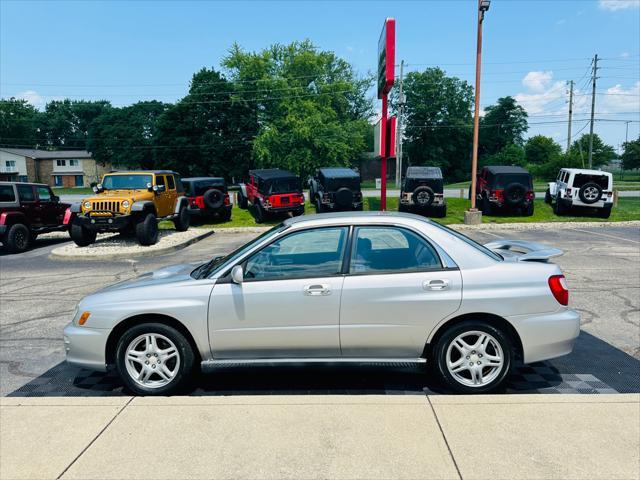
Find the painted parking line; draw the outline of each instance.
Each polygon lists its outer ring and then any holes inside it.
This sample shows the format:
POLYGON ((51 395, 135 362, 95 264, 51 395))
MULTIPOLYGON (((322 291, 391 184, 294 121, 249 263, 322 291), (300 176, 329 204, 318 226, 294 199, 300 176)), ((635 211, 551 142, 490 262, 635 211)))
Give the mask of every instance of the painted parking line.
POLYGON ((592 231, 587 230, 583 230, 575 228, 570 228, 570 230, 572 230, 580 232, 585 233, 611 238, 613 239, 625 241, 637 244, 640 244, 640 241, 630 239, 623 237, 616 236, 608 234, 600 233, 592 231))

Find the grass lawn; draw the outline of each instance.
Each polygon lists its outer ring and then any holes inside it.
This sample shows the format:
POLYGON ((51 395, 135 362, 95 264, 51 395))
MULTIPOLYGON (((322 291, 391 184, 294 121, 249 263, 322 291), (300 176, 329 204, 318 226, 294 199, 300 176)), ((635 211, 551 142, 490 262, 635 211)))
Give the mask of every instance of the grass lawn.
MULTIPOLYGON (((584 214, 572 216, 558 216, 554 214, 550 206, 539 200, 535 200, 535 213, 531 217, 503 215, 489 216, 483 216, 483 223, 572 222, 576 221, 591 222, 640 220, 640 198, 620 198, 618 206, 613 209, 611 216, 608 220, 584 214)), ((231 221, 227 222, 213 221, 200 221, 193 218, 193 226, 198 227, 233 228, 242 227, 271 226, 281 222, 283 218, 274 218, 257 225, 249 210, 244 210, 234 207, 231 221)), ((436 220, 444 224, 459 224, 464 222, 464 211, 470 206, 467 199, 447 199, 448 209, 446 218, 436 220)), ((380 198, 365 198, 364 210, 379 210, 380 198)), ((390 197, 387 201, 387 209, 391 211, 397 211, 398 205, 398 199, 390 197)), ((306 214, 315 214, 315 209, 307 203, 305 211, 306 214)), ((173 228, 172 222, 161 222, 160 228, 173 228)))
POLYGON ((71 195, 76 194, 80 195, 93 194, 92 188, 88 187, 53 187, 52 189, 55 195, 71 195))

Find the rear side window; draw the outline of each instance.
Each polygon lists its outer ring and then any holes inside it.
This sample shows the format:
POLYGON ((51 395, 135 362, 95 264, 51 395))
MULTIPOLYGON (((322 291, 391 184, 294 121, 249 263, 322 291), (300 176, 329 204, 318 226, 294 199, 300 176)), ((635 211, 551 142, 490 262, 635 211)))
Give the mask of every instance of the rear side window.
POLYGON ((14 189, 12 185, 0 185, 0 202, 14 202, 15 200, 15 194, 14 189))
POLYGON ((18 191, 18 195, 21 201, 35 201, 35 198, 32 186, 28 185, 18 185, 17 187, 18 191))
POLYGON ((38 197, 40 201, 51 201, 51 194, 50 190, 46 187, 37 187, 38 197))
POLYGON ((174 190, 175 188, 175 183, 174 179, 172 175, 168 175, 167 178, 168 189, 170 190, 174 190))

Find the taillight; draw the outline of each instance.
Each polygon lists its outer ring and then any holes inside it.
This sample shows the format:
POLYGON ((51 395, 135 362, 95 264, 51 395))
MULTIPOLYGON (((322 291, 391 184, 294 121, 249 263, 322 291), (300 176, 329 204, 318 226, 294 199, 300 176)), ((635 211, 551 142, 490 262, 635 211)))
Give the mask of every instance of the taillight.
POLYGON ((503 189, 499 189, 497 190, 491 190, 490 192, 490 196, 498 200, 503 200, 504 195, 504 191, 503 189))
POLYGON ((528 191, 526 194, 526 199, 529 200, 533 200, 535 198, 535 194, 534 191, 528 191))
POLYGON ((566 196, 569 197, 572 195, 572 190, 571 188, 567 188, 566 192, 566 196))
POLYGON ((564 275, 554 275, 549 278, 548 283, 551 291, 557 301, 562 305, 567 306, 569 301, 569 293, 564 275))
POLYGON ((72 214, 70 208, 67 208, 65 211, 63 222, 64 225, 68 225, 70 222, 72 214))
POLYGON ((225 193, 224 198, 224 205, 230 205, 230 198, 228 193, 225 193))

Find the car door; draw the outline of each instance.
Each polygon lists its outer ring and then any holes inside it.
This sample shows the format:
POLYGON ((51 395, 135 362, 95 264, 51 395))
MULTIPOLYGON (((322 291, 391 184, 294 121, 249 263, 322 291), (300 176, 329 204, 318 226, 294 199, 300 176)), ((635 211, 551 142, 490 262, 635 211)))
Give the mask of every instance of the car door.
POLYGON ((169 210, 169 194, 167 190, 167 184, 165 175, 155 175, 155 183, 159 188, 155 195, 155 200, 157 212, 157 217, 164 217, 168 215, 173 212, 169 210))
POLYGON ((210 341, 214 358, 266 358, 285 357, 289 358, 336 357, 340 356, 339 335, 339 318, 341 290, 344 277, 341 273, 348 234, 348 227, 324 227, 292 232, 274 241, 242 262, 245 280, 240 284, 233 283, 226 277, 220 279, 212 290, 209 312, 210 341))
POLYGON ((391 226, 363 226, 355 228, 352 245, 349 272, 343 284, 340 318, 340 334, 342 355, 346 357, 417 358, 422 354, 429 333, 441 320, 455 312, 460 306, 462 295, 462 285, 461 274, 457 268, 445 268, 434 246, 420 234, 401 227, 391 226))
POLYGON ((175 213, 175 208, 178 194, 177 193, 177 188, 175 178, 171 173, 166 176, 166 184, 167 202, 168 214, 175 213))
POLYGON ((22 184, 18 184, 17 189, 21 207, 30 223, 32 227, 38 228, 43 226, 42 212, 36 199, 34 188, 32 185, 22 184))
POLYGON ((38 201, 38 207, 43 225, 47 226, 62 225, 64 213, 59 207, 59 202, 54 201, 54 196, 51 190, 48 186, 37 186, 36 190, 38 201))

